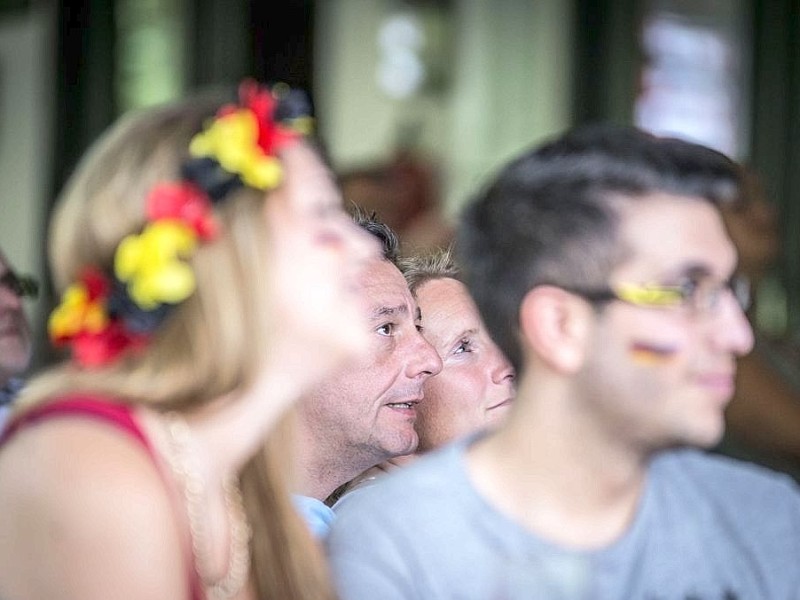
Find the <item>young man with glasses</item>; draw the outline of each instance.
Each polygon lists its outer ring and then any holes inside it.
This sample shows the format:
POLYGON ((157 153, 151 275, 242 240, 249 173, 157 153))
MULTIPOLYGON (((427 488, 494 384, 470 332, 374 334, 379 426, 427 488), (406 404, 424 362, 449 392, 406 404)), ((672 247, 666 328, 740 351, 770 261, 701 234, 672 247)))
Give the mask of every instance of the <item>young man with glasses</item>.
POLYGON ((800 492, 790 477, 703 452, 723 435, 723 410, 733 394, 737 358, 750 351, 754 339, 741 305, 747 301, 746 284, 732 277, 738 257, 721 221, 718 205, 736 200, 739 182, 734 164, 720 153, 689 142, 653 136, 632 128, 598 125, 578 129, 522 155, 506 166, 463 214, 456 243, 469 287, 491 334, 519 372, 518 394, 508 420, 496 430, 449 446, 376 484, 342 507, 327 543, 342 599, 701 598, 790 598, 800 594, 800 492))
POLYGON ((39 290, 35 280, 30 277, 16 274, 1 251, 0 253, 0 429, 2 429, 9 406, 24 382, 19 377, 28 367, 31 359, 32 347, 31 329, 24 311, 23 298, 36 296, 39 290))

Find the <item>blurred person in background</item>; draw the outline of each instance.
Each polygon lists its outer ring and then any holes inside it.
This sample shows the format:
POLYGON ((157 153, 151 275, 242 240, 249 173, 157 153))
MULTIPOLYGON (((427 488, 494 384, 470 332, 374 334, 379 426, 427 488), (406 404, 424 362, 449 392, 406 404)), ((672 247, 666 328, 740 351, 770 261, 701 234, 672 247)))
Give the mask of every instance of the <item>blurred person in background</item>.
MULTIPOLYGON (((736 392, 726 411, 726 435, 717 450, 722 453, 759 463, 772 468, 785 471, 800 481, 800 339, 790 333, 780 338, 760 332, 756 326, 754 351, 739 359, 736 392)), ((741 197, 738 202, 723 207, 722 214, 728 232, 739 254, 738 271, 749 280, 756 291, 777 264, 782 250, 782 243, 776 206, 767 198, 758 173, 748 166, 742 166, 743 187, 741 197)), ((757 325, 756 295, 747 315, 753 325, 757 325)))
POLYGON ((409 148, 399 148, 389 161, 341 172, 338 178, 346 204, 350 203, 367 213, 374 213, 396 233, 401 243, 399 253, 404 257, 446 246, 452 241, 453 227, 444 216, 440 202, 439 182, 433 163, 409 148))
POLYGON ((1 249, 0 252, 0 431, 2 428, 12 403, 24 384, 23 375, 28 368, 32 357, 32 337, 30 325, 23 306, 23 300, 27 297, 35 298, 38 293, 38 285, 31 277, 17 274, 1 249))

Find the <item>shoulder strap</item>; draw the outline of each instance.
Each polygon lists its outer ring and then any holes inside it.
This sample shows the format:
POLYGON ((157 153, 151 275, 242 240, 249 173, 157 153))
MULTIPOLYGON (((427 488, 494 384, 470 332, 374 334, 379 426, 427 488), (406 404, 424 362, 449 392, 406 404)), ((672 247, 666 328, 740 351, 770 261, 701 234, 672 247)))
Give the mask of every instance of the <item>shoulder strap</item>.
POLYGON ((51 418, 80 416, 105 422, 127 433, 138 441, 153 458, 154 454, 151 444, 138 424, 133 418, 131 406, 96 396, 81 395, 61 398, 32 408, 24 412, 10 421, 0 437, 0 446, 24 427, 51 418))
MULTIPOLYGON (((36 406, 20 414, 10 421, 0 436, 0 447, 24 427, 43 421, 47 419, 78 416, 103 422, 115 427, 139 442, 150 457, 161 475, 165 477, 160 466, 155 450, 144 432, 133 416, 133 410, 131 406, 99 396, 85 395, 75 395, 60 398, 42 405, 36 406)), ((205 600, 203 587, 194 569, 190 567, 190 588, 191 600, 205 600)), ((194 564, 190 558, 189 565, 194 564)))

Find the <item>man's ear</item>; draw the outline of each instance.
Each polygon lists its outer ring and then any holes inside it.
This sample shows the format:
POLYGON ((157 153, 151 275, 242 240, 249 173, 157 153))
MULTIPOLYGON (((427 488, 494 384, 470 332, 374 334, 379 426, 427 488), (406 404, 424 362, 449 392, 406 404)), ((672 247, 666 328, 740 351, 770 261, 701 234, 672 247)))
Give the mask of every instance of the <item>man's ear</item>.
POLYGON ((564 373, 574 373, 582 366, 593 312, 589 304, 577 296, 555 286, 541 285, 530 290, 524 297, 520 307, 520 332, 523 344, 541 360, 557 371, 564 373))

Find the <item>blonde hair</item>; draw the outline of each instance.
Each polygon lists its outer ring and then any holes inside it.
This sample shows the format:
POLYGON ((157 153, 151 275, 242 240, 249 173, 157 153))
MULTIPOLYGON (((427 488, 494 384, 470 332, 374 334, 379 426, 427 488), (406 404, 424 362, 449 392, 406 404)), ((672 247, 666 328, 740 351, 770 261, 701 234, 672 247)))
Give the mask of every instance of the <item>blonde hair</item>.
POLYGON ((416 291, 421 285, 430 280, 446 278, 461 280, 461 272, 453 257, 452 247, 445 248, 435 248, 429 251, 400 259, 399 266, 412 293, 416 293, 416 291))
MULTIPOLYGON (((215 241, 201 245, 190 261, 198 284, 193 295, 174 309, 154 333, 146 351, 132 354, 102 369, 82 370, 65 361, 31 380, 20 400, 21 410, 69 391, 98 393, 129 404, 144 404, 157 411, 188 411, 252 383, 270 346, 269 261, 268 235, 263 214, 265 192, 243 188, 231 193, 215 208, 222 232, 215 241)), ((110 273, 114 253, 123 236, 140 231, 145 223, 144 207, 146 194, 158 182, 179 180, 181 164, 188 158, 189 141, 222 103, 218 96, 198 96, 190 100, 125 116, 104 135, 84 158, 60 195, 51 224, 49 254, 55 286, 60 291, 76 279, 83 268, 92 265, 110 273)), ((251 460, 240 475, 246 510, 253 528, 253 578, 259 597, 297 599, 334 597, 320 550, 292 506, 285 482, 291 424, 288 418, 269 436, 263 451, 251 460)))

